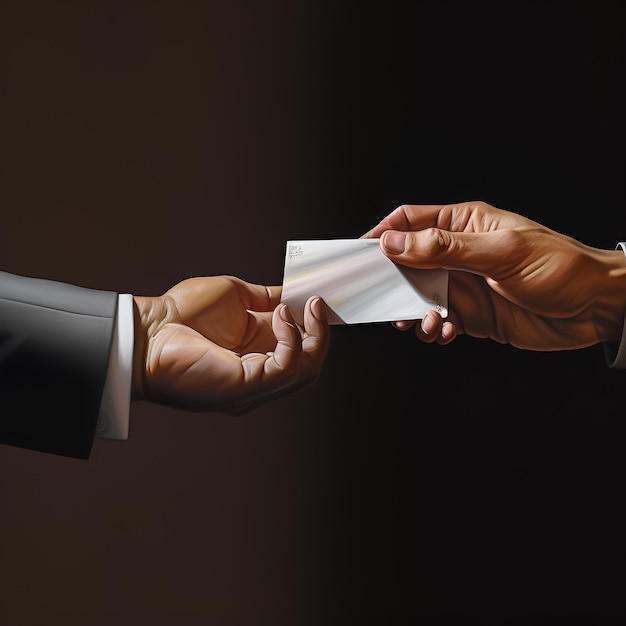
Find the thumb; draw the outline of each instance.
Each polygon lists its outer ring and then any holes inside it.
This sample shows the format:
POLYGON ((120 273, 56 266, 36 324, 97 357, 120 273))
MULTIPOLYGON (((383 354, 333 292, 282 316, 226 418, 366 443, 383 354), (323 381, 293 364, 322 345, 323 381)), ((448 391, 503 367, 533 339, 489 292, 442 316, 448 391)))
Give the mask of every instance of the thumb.
POLYGON ((453 246, 449 232, 434 228, 420 231, 411 231, 407 232, 392 230, 388 230, 381 235, 380 246, 384 254, 396 263, 417 268, 427 268, 444 267, 444 263, 450 262, 449 248, 453 246))
POLYGON ((495 268, 499 267, 510 254, 510 239, 504 231, 496 231, 481 233, 458 233, 436 228, 429 228, 423 230, 406 232, 389 230, 382 234, 380 240, 380 248, 386 256, 396 263, 414 268, 429 269, 441 268, 466 271, 487 276, 492 275, 495 268))

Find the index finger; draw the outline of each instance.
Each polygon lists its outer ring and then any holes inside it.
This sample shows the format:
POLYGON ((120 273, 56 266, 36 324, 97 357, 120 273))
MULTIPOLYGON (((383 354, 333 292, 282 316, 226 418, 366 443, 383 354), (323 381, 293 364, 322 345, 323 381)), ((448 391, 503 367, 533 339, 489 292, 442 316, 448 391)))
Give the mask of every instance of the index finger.
POLYGON ((319 375, 328 350, 330 335, 325 304, 317 295, 306 301, 304 317, 305 332, 303 336, 297 331, 286 305, 274 311, 273 319, 277 342, 274 351, 264 355, 258 354, 247 355, 242 358, 243 370, 246 375, 244 388, 240 390, 230 409, 238 413, 245 412, 259 405, 295 392, 315 382, 319 375), (248 393, 243 392, 247 388, 248 393))
POLYGON ((378 238, 387 230, 395 230, 404 231, 419 230, 436 226, 440 212, 447 205, 402 205, 397 208, 380 222, 380 223, 360 238, 378 238))

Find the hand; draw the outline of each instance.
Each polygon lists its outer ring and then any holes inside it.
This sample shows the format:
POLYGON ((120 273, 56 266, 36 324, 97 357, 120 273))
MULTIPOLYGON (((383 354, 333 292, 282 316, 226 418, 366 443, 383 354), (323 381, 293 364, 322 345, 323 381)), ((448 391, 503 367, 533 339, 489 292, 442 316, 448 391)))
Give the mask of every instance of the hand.
POLYGON ((318 297, 309 298, 305 308, 304 327, 298 327, 284 304, 280 304, 281 288, 251 284, 232 276, 215 276, 184 280, 159 297, 135 297, 137 335, 133 380, 133 400, 146 400, 190 410, 212 410, 239 414, 317 381, 328 348, 329 333, 324 302, 318 297))
MULTIPOLYGON (((626 291, 626 265, 623 252, 593 248, 514 213, 498 209, 480 201, 450 205, 422 206, 408 205, 399 207, 363 237, 381 238, 381 249, 393 262, 417 268, 449 268, 449 320, 444 320, 434 311, 428 313, 416 329, 417 337, 426 342, 450 343, 457 335, 465 333, 478 338, 488 338, 524 349, 544 351, 582 348, 602 342, 620 340, 624 318, 626 291)), ((396 327, 404 330, 415 325, 415 321, 397 322, 396 327)))

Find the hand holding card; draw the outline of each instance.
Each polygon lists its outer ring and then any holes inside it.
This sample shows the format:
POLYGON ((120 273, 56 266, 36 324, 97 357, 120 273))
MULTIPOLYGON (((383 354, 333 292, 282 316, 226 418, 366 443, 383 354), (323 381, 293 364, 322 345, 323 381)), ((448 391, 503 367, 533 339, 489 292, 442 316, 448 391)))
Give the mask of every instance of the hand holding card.
POLYGON ((287 304, 292 315, 300 325, 303 321, 303 311, 306 300, 313 295, 320 295, 327 305, 328 323, 334 325, 422 319, 429 310, 437 310, 443 317, 447 316, 448 271, 440 269, 432 270, 421 270, 405 267, 394 263, 381 252, 378 239, 336 239, 332 240, 295 240, 287 241, 281 301, 287 304))

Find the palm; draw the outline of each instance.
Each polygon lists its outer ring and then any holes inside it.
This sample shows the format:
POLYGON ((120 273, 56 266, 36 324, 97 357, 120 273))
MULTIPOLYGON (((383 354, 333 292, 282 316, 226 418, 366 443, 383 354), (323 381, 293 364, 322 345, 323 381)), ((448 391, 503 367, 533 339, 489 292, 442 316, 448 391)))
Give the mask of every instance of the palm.
POLYGON ((221 410, 237 413, 282 394, 293 386, 293 372, 288 372, 293 354, 294 333, 303 342, 304 368, 316 373, 323 354, 319 355, 319 338, 302 336, 299 330, 282 322, 275 310, 280 301, 280 288, 251 285, 233 277, 222 276, 191 279, 180 283, 167 292, 160 300, 158 318, 149 334, 145 360, 144 390, 151 400, 194 410, 221 410))
MULTIPOLYGON (((451 313, 451 319, 456 324, 459 334, 464 333, 477 338, 490 338, 501 343, 508 343, 519 348, 535 350, 545 350, 545 345, 552 349, 570 349, 594 344, 597 340, 590 314, 564 319, 557 316, 540 313, 518 305, 489 286, 486 279, 481 276, 465 272, 450 271, 449 297, 455 308, 451 313)), ((518 291, 514 288, 504 292, 511 296, 518 291)))

